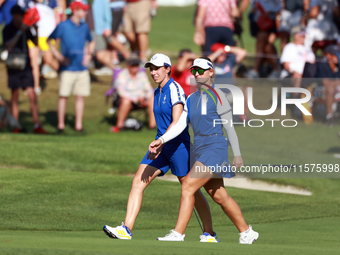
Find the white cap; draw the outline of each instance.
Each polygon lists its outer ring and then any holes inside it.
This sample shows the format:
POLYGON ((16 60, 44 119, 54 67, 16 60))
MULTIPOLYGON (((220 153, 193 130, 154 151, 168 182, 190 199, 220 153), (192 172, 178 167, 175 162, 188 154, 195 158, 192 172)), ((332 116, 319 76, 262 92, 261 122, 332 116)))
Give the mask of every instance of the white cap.
POLYGON ((205 59, 201 58, 198 58, 194 60, 193 64, 190 68, 190 69, 194 67, 199 67, 205 70, 209 69, 213 69, 213 64, 209 61, 205 59))
POLYGON ((144 67, 147 68, 149 68, 151 64, 152 64, 158 67, 164 66, 171 67, 171 62, 169 57, 165 55, 160 53, 156 53, 151 59, 149 62, 145 63, 144 67))

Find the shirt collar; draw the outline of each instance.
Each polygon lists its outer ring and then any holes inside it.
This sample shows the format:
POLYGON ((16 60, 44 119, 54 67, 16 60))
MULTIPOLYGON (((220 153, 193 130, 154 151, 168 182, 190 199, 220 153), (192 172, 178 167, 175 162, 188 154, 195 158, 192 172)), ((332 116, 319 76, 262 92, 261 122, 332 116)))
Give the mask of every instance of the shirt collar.
POLYGON ((165 92, 169 87, 172 82, 174 82, 173 78, 170 78, 168 82, 163 86, 162 91, 163 92, 165 92))

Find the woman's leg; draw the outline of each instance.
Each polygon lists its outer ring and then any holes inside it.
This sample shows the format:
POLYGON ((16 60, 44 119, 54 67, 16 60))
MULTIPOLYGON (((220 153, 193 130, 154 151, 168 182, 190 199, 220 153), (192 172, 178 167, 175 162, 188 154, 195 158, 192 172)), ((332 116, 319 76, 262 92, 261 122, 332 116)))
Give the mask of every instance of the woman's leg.
MULTIPOLYGON (((198 213, 203 225, 204 232, 208 233, 211 235, 213 235, 212 219, 209 205, 205 197, 201 191, 199 189, 195 194, 195 207, 198 213)), ((179 181, 182 183, 186 177, 178 177, 179 181)))
POLYGON ((254 70, 258 72, 261 65, 263 61, 263 56, 265 48, 265 46, 268 40, 268 33, 263 31, 259 31, 256 37, 256 54, 258 54, 261 56, 256 57, 255 62, 254 70))
POLYGON ((141 164, 138 169, 133 179, 131 189, 128 200, 127 209, 124 225, 132 231, 137 217, 139 213, 142 203, 144 189, 151 183, 151 181, 161 173, 161 170, 151 166, 145 164, 141 164))
POLYGON ((121 97, 121 100, 118 113, 116 126, 119 128, 123 128, 124 127, 124 123, 129 113, 132 108, 132 101, 127 98, 123 97, 121 97))
POLYGON ((175 229, 178 233, 183 234, 191 217, 194 208, 195 202, 195 194, 203 185, 209 181, 212 175, 208 173, 202 174, 201 178, 194 178, 189 176, 193 175, 195 170, 204 165, 200 162, 196 161, 194 165, 182 183, 181 194, 181 198, 179 212, 177 222, 175 229))
POLYGON ((224 186, 223 182, 223 178, 214 178, 210 180, 204 185, 204 187, 209 195, 213 198, 216 203, 220 205, 222 209, 235 225, 238 229, 240 233, 245 231, 249 229, 249 227, 246 223, 242 214, 241 210, 238 205, 228 194, 224 186))
POLYGON ((40 50, 39 46, 35 46, 35 47, 29 49, 29 56, 32 68, 32 72, 34 79, 34 89, 40 89, 40 75, 39 62, 40 50))

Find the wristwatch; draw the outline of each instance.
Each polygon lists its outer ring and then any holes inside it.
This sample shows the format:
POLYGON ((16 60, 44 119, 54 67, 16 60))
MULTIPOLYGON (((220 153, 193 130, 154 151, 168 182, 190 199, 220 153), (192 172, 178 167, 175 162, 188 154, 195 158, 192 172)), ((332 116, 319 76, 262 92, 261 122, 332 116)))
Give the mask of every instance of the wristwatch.
POLYGON ((306 10, 305 9, 302 13, 302 14, 305 18, 308 14, 308 11, 306 10))
POLYGON ((228 52, 226 53, 230 52, 231 49, 229 45, 226 45, 224 49, 225 49, 225 52, 228 52))

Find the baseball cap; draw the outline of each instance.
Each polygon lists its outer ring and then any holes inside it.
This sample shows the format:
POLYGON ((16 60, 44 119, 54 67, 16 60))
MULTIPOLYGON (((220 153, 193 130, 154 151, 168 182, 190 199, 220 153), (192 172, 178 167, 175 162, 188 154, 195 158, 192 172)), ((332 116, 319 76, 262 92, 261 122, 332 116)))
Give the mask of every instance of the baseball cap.
POLYGON ((221 43, 214 43, 211 47, 211 51, 214 52, 215 52, 221 49, 225 49, 225 46, 227 46, 221 43))
POLYGON ((24 15, 26 13, 25 10, 18 5, 14 5, 11 9, 11 11, 10 11, 12 15, 15 14, 19 14, 24 15))
POLYGON ((328 45, 325 49, 325 53, 328 53, 333 55, 337 55, 339 53, 339 49, 338 45, 334 45, 334 44, 332 45, 328 45))
POLYGON ((126 60, 127 65, 131 65, 131 66, 135 65, 139 65, 140 64, 140 60, 137 54, 133 53, 132 53, 130 57, 126 60))
POLYGON ((293 27, 291 31, 292 36, 293 35, 297 34, 303 36, 306 34, 306 31, 304 26, 299 25, 294 27, 293 27))
POLYGON ((194 67, 199 67, 205 70, 209 69, 213 69, 213 64, 209 61, 205 59, 201 58, 198 58, 194 60, 193 64, 190 68, 190 69, 194 67))
POLYGON ((71 3, 69 7, 73 13, 76 9, 88 10, 89 9, 89 5, 85 3, 81 0, 75 0, 75 1, 71 3))
POLYGON ((169 57, 161 53, 157 53, 146 63, 145 63, 144 67, 147 68, 149 68, 151 64, 152 64, 158 67, 164 66, 171 67, 171 62, 169 57))

